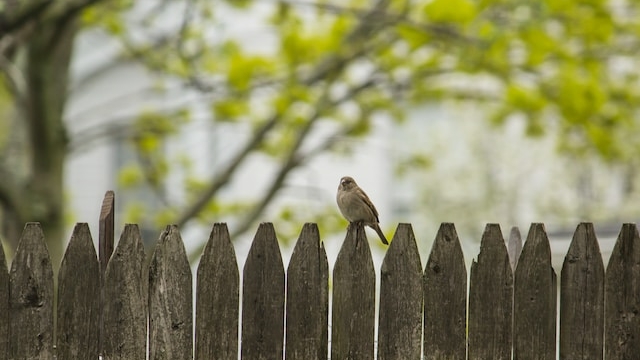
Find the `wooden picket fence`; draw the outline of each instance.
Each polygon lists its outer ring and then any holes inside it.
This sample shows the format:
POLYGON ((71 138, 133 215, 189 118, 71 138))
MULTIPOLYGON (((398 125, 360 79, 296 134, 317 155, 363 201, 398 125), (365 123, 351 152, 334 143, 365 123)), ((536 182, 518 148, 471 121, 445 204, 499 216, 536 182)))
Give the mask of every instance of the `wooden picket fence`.
POLYGON ((225 224, 214 224, 196 272, 195 318, 193 312, 192 274, 177 226, 169 226, 162 232, 148 266, 138 226, 126 225, 115 250, 109 240, 113 233, 113 198, 106 199, 100 222, 100 250, 97 256, 87 224, 77 224, 59 270, 57 310, 54 306, 53 271, 40 226, 36 223, 27 223, 9 272, 4 254, 0 254, 0 359, 97 359, 101 353, 105 359, 263 359, 335 359, 410 359, 557 359, 630 359, 640 359, 640 239, 635 225, 624 223, 606 270, 591 223, 578 225, 563 265, 560 282, 559 334, 557 338, 557 282, 551 259, 548 239, 543 224, 532 224, 520 255, 514 272, 508 252, 518 246, 506 246, 499 225, 487 224, 477 259, 471 265, 469 281, 461 247, 453 224, 442 223, 424 269, 421 263, 411 225, 400 224, 385 255, 380 272, 380 291, 376 341, 375 270, 363 226, 350 225, 334 266, 331 287, 327 257, 316 224, 305 223, 285 272, 273 225, 265 222, 259 226, 240 277, 234 249, 225 224), (331 326, 329 320, 329 292, 332 296, 331 326), (54 310, 58 316, 54 335, 54 310))

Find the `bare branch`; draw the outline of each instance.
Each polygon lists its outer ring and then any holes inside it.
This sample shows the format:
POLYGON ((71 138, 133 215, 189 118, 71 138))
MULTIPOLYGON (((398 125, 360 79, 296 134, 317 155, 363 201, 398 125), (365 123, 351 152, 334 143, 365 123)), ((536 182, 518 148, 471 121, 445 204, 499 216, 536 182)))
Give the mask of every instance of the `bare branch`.
POLYGON ((252 137, 236 155, 222 172, 216 175, 212 180, 208 188, 203 191, 198 197, 196 201, 184 210, 178 217, 176 223, 180 227, 197 215, 215 195, 219 189, 228 183, 236 169, 239 167, 247 156, 254 151, 280 119, 280 115, 274 115, 255 131, 252 137))

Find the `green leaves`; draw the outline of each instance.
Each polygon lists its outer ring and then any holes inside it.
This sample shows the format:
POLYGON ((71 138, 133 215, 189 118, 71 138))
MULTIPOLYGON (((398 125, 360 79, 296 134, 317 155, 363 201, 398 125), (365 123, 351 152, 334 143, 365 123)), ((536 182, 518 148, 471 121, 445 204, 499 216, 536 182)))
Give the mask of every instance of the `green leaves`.
POLYGON ((435 0, 428 2, 424 8, 424 12, 428 21, 447 23, 465 24, 471 22, 476 17, 477 13, 475 2, 470 0, 435 0))

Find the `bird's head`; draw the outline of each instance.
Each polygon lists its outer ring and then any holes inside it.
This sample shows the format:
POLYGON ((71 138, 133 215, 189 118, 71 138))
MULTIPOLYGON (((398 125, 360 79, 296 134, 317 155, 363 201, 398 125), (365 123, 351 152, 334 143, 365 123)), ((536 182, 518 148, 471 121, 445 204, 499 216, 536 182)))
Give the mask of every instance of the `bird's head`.
POLYGON ((346 176, 341 178, 339 187, 344 190, 347 190, 356 187, 357 185, 355 181, 352 177, 346 176))

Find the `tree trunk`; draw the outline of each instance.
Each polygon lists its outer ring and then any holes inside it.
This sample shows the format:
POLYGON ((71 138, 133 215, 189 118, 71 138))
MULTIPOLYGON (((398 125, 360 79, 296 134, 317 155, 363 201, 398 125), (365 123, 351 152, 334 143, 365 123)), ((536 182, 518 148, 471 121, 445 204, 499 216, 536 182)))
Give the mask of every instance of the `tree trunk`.
MULTIPOLYGON (((45 21, 37 25, 20 51, 25 56, 22 66, 27 88, 22 99, 18 99, 20 114, 26 128, 26 139, 30 153, 24 155, 28 170, 25 175, 16 174, 16 193, 20 195, 18 200, 26 202, 19 212, 7 207, 9 204, 3 204, 3 233, 13 237, 16 229, 22 229, 25 222, 41 222, 54 268, 57 272, 63 253, 65 225, 64 218, 64 165, 68 142, 63 116, 66 101, 70 61, 76 30, 76 17, 60 17, 54 21, 45 21)), ((8 240, 15 242, 17 238, 8 240)))

